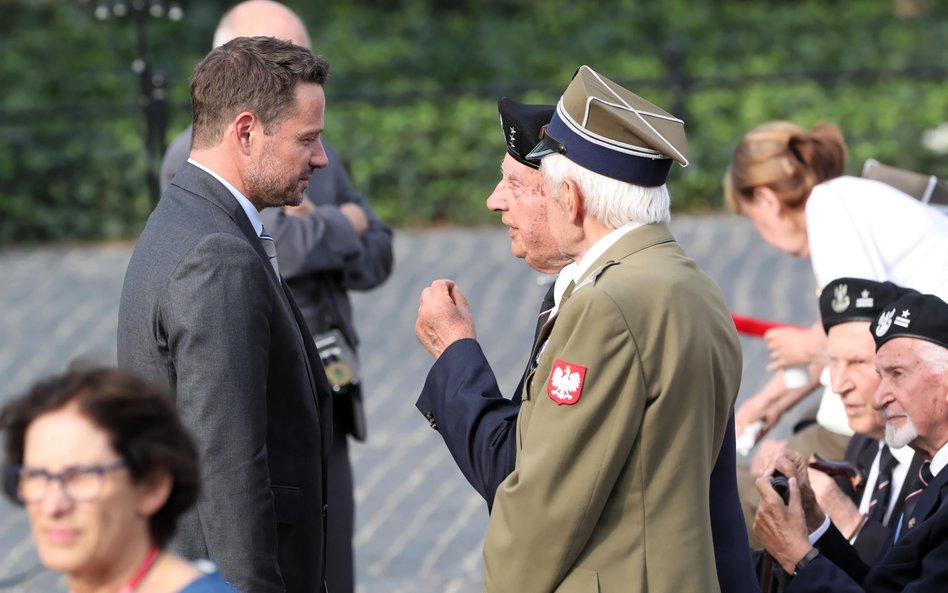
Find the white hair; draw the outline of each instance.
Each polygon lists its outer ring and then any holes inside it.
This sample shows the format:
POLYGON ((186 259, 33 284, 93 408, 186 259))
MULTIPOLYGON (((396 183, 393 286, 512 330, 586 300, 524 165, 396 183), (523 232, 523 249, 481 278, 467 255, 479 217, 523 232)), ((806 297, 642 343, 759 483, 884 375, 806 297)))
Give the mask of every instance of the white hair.
POLYGON ((590 217, 607 227, 614 229, 632 222, 645 224, 657 222, 668 222, 670 218, 670 197, 666 185, 647 187, 617 180, 591 171, 577 164, 560 154, 550 154, 541 160, 541 170, 545 178, 554 187, 554 198, 559 196, 558 190, 566 178, 573 180, 584 195, 586 211, 590 217))
POLYGON ((948 371, 948 349, 938 344, 920 339, 917 344, 916 351, 917 355, 927 366, 932 373, 939 375, 945 375, 948 371))

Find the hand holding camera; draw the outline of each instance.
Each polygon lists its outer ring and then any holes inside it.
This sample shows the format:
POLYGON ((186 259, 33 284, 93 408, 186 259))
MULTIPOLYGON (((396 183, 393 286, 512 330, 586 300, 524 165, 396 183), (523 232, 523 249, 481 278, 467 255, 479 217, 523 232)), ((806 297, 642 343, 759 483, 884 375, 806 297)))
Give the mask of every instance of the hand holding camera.
POLYGON ((781 497, 785 505, 789 505, 790 491, 788 478, 784 474, 777 470, 774 470, 770 480, 771 486, 781 497))

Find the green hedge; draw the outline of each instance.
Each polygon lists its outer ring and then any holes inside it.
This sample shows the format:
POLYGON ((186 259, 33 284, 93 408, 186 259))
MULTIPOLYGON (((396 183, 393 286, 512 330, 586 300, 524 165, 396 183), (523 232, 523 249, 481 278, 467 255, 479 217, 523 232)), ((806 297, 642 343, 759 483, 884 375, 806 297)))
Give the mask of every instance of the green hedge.
MULTIPOLYGON (((930 0, 696 2, 683 0, 594 2, 556 0, 534 3, 511 0, 326 0, 289 2, 310 25, 315 49, 329 58, 334 70, 328 86, 327 135, 348 163, 353 178, 383 218, 397 225, 474 224, 497 221, 482 204, 498 179, 503 147, 497 123, 496 99, 503 94, 525 102, 554 102, 577 66, 585 63, 664 107, 681 106, 686 118, 692 165, 674 171, 669 185, 677 211, 721 208, 720 179, 734 145, 747 129, 767 119, 785 118, 808 126, 822 119, 839 123, 851 145, 850 171, 857 174, 866 157, 948 177, 948 159, 922 145, 922 133, 943 123, 948 101, 943 55, 948 37, 948 5, 930 0)), ((2 4, 11 15, 0 20, 0 88, 4 88, 0 124, 0 241, 134 236, 151 207, 144 178, 147 165, 142 147, 142 115, 133 107, 138 81, 128 69, 134 41, 128 24, 95 22, 86 9, 69 2, 35 0, 2 4)), ((169 77, 172 111, 168 139, 187 124, 187 78, 194 63, 206 52, 215 21, 228 2, 188 2, 185 21, 153 20, 148 29, 155 66, 169 77)))

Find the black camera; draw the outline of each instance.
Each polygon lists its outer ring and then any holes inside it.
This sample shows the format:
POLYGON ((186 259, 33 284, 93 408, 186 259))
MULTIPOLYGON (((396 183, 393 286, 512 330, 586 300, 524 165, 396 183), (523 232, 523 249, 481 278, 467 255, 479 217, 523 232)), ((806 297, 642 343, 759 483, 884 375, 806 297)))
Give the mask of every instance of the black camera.
POLYGON ((789 503, 789 498, 790 494, 789 487, 789 483, 787 477, 780 472, 775 470, 771 478, 771 486, 781 497, 785 505, 789 503))

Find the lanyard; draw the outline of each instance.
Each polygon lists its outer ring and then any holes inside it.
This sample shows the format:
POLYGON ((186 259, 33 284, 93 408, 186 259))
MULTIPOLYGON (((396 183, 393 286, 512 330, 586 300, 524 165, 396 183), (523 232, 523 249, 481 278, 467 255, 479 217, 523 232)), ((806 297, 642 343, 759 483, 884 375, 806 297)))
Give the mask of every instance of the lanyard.
POLYGON ((158 548, 153 545, 150 548, 144 560, 126 585, 120 589, 118 593, 133 593, 139 586, 154 564, 158 553, 158 548))

